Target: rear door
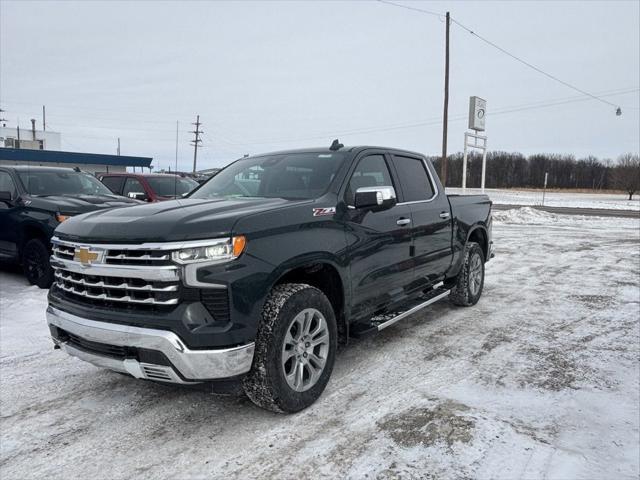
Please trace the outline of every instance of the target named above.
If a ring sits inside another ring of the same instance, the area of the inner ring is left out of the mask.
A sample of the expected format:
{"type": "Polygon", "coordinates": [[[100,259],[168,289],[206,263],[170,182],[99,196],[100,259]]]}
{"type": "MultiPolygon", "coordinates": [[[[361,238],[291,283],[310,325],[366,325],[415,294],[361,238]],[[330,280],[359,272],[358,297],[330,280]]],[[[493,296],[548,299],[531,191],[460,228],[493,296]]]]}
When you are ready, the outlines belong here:
{"type": "Polygon", "coordinates": [[[357,209],[353,208],[355,191],[360,187],[389,186],[395,187],[389,166],[389,159],[383,152],[366,154],[356,161],[356,165],[349,178],[344,195],[344,200],[348,207],[345,216],[345,227],[351,276],[352,296],[352,318],[362,318],[403,297],[406,293],[405,288],[412,280],[412,264],[410,254],[411,240],[410,219],[411,213],[409,205],[398,205],[382,211],[374,211],[370,209],[357,209]]]}
{"type": "Polygon", "coordinates": [[[450,207],[444,191],[439,191],[437,183],[434,178],[435,173],[429,163],[423,158],[402,153],[393,155],[393,163],[402,191],[402,205],[410,207],[412,219],[411,229],[413,240],[413,262],[415,269],[416,286],[427,285],[442,278],[449,267],[452,257],[451,243],[452,239],[452,221],[450,215],[450,207]]]}

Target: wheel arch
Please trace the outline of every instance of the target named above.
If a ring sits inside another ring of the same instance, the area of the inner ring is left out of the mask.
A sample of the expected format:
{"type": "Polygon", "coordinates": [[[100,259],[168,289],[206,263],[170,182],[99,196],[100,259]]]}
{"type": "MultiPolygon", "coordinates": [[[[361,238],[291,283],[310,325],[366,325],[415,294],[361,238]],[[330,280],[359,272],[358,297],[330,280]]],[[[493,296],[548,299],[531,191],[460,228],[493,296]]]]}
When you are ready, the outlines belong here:
{"type": "Polygon", "coordinates": [[[484,257],[486,262],[488,260],[489,248],[489,237],[488,232],[485,226],[480,224],[477,224],[469,230],[467,236],[466,243],[471,242],[475,242],[479,244],[483,252],[484,257]]]}
{"type": "Polygon", "coordinates": [[[20,230],[20,235],[18,248],[21,256],[23,247],[29,240],[34,239],[41,239],[50,250],[50,236],[40,225],[33,223],[26,223],[20,230]]]}
{"type": "Polygon", "coordinates": [[[327,258],[310,258],[306,257],[290,262],[278,269],[270,286],[269,291],[278,285],[285,283],[304,283],[316,287],[326,295],[333,308],[337,323],[339,340],[342,344],[347,342],[348,336],[348,322],[346,316],[346,307],[349,297],[347,289],[348,284],[340,266],[337,261],[327,258]]]}

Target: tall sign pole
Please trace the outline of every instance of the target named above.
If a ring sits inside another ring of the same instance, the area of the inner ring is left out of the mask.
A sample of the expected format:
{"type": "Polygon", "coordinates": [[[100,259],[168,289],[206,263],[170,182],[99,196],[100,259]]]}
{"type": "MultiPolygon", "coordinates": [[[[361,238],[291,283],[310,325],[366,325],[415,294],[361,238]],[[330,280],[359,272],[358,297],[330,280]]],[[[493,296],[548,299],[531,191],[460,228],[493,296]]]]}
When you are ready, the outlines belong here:
{"type": "Polygon", "coordinates": [[[448,117],[449,81],[449,49],[450,27],[450,14],[447,10],[446,15],[446,32],[445,55],[445,78],[444,101],[443,124],[442,158],[441,169],[441,179],[442,183],[446,188],[447,174],[447,139],[448,117]]]}
{"type": "Polygon", "coordinates": [[[463,194],[466,192],[466,179],[468,155],[468,148],[473,148],[482,150],[482,156],[481,189],[483,194],[485,190],[486,166],[487,140],[487,136],[479,134],[478,132],[485,132],[486,100],[476,96],[471,96],[469,104],[469,121],[468,128],[474,131],[473,133],[469,132],[464,132],[464,152],[463,156],[462,185],[463,194]]]}

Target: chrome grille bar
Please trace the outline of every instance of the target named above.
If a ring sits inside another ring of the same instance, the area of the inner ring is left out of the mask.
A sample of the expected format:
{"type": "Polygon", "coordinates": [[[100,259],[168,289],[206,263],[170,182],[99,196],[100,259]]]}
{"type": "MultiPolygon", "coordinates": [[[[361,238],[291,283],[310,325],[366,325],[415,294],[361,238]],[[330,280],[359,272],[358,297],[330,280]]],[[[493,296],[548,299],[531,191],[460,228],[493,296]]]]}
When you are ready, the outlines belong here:
{"type": "Polygon", "coordinates": [[[137,256],[128,255],[124,254],[119,254],[115,255],[108,255],[105,257],[107,261],[110,260],[114,260],[143,261],[165,261],[170,259],[170,255],[152,256],[154,255],[145,254],[137,256]]]}
{"type": "Polygon", "coordinates": [[[170,285],[163,287],[155,287],[151,285],[137,286],[130,284],[125,281],[119,284],[114,284],[106,283],[102,280],[95,282],[91,282],[83,278],[78,279],[74,278],[68,271],[69,275],[64,275],[62,268],[55,271],[55,277],[65,281],[80,285],[99,288],[120,289],[151,292],[170,292],[178,290],[178,285],[170,285]]]}
{"type": "Polygon", "coordinates": [[[76,290],[75,288],[66,286],[58,282],[55,286],[69,293],[95,300],[99,300],[119,302],[152,305],[174,305],[178,303],[178,298],[174,298],[166,300],[157,300],[151,297],[144,299],[137,299],[127,295],[120,297],[114,297],[105,293],[97,294],[93,294],[85,290],[76,290]]]}
{"type": "Polygon", "coordinates": [[[115,277],[136,278],[151,281],[166,282],[179,281],[178,267],[173,265],[164,265],[152,266],[140,265],[100,264],[84,265],[82,263],[59,257],[51,256],[51,266],[54,268],[60,268],[69,271],[81,274],[94,276],[115,277]]]}
{"type": "Polygon", "coordinates": [[[75,249],[67,247],[55,246],[52,249],[54,255],[58,256],[62,255],[72,257],[74,256],[74,250],[75,249]]]}

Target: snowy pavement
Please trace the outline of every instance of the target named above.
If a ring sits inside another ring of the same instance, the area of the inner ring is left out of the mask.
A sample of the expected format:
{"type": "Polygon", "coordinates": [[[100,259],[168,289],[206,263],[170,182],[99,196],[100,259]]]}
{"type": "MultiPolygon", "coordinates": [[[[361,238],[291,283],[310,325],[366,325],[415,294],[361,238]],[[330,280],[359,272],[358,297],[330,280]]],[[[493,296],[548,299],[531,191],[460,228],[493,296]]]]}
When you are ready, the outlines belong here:
{"type": "Polygon", "coordinates": [[[323,396],[315,405],[297,415],[283,416],[261,410],[241,396],[223,396],[143,382],[97,368],[53,350],[44,318],[46,294],[15,274],[0,271],[0,477],[4,480],[32,478],[67,479],[208,478],[492,478],[609,479],[637,478],[640,473],[640,318],[640,224],[639,220],[567,217],[526,209],[495,213],[496,258],[488,264],[484,296],[475,308],[457,308],[443,302],[369,339],[353,342],[339,353],[333,376],[323,396]]]}
{"type": "MultiPolygon", "coordinates": [[[[634,195],[633,200],[628,200],[628,196],[624,194],[602,193],[549,192],[545,192],[544,205],[554,207],[627,210],[640,211],[640,195],[634,195]]],[[[503,189],[486,189],[485,192],[495,204],[502,204],[526,206],[543,205],[543,192],[539,190],[532,191],[503,189]]],[[[463,189],[447,187],[446,191],[450,194],[463,194],[463,189]]],[[[479,194],[482,190],[468,188],[465,194],[479,194]]]]}

